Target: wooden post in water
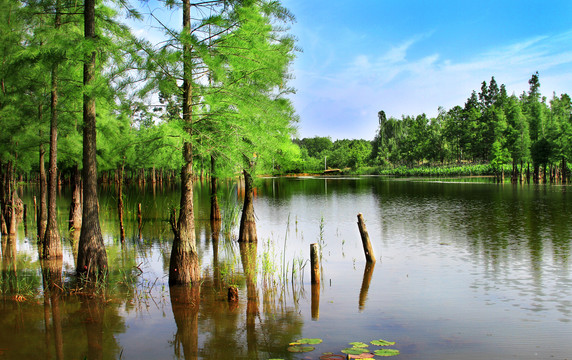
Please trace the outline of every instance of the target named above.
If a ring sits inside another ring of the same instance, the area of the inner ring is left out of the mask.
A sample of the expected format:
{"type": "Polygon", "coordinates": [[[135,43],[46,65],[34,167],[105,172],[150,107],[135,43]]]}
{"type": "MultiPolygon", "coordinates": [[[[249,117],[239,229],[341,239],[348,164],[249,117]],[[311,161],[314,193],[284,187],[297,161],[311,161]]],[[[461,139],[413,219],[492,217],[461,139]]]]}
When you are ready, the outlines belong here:
{"type": "Polygon", "coordinates": [[[311,284],[311,316],[313,321],[318,321],[319,319],[319,313],[320,291],[320,285],[319,283],[313,284],[315,283],[311,284]]]}
{"type": "Polygon", "coordinates": [[[311,283],[314,284],[319,284],[320,282],[320,275],[318,248],[318,243],[314,243],[310,245],[311,270],[311,283]]]}
{"type": "Polygon", "coordinates": [[[360,212],[357,216],[358,220],[358,225],[361,237],[365,255],[367,263],[374,264],[376,261],[372,246],[370,240],[363,218],[363,216],[360,212]]]}

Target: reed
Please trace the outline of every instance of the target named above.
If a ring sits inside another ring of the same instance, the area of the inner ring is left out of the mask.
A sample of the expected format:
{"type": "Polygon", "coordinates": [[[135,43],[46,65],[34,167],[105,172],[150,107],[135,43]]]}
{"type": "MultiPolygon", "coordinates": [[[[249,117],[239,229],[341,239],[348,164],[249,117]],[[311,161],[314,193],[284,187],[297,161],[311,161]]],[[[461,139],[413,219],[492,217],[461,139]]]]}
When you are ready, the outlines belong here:
{"type": "Polygon", "coordinates": [[[237,189],[237,185],[233,183],[233,186],[228,188],[226,192],[223,194],[221,204],[222,211],[221,226],[222,233],[226,236],[230,236],[233,230],[237,226],[241,210],[240,203],[239,205],[236,196],[237,189]]]}

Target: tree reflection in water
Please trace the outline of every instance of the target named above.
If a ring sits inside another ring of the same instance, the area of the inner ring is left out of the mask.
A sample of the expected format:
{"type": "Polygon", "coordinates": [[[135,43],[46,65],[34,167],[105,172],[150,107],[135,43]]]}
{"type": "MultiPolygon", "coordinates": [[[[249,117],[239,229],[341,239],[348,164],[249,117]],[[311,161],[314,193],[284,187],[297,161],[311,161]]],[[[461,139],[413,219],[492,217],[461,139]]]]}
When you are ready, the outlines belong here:
{"type": "Polygon", "coordinates": [[[193,359],[198,359],[198,334],[199,314],[200,292],[199,286],[177,285],[170,287],[170,296],[172,309],[177,328],[174,340],[174,349],[176,358],[193,359]]]}

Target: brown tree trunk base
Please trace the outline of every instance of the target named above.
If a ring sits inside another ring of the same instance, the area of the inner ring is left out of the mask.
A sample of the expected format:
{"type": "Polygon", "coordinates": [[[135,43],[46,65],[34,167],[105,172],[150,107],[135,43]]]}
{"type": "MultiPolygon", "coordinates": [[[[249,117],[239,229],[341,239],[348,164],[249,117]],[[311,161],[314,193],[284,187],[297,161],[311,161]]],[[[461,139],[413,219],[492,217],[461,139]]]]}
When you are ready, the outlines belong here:
{"type": "Polygon", "coordinates": [[[239,242],[257,242],[256,220],[255,217],[253,203],[253,179],[251,175],[244,169],[245,187],[245,195],[239,231],[239,242]]]}

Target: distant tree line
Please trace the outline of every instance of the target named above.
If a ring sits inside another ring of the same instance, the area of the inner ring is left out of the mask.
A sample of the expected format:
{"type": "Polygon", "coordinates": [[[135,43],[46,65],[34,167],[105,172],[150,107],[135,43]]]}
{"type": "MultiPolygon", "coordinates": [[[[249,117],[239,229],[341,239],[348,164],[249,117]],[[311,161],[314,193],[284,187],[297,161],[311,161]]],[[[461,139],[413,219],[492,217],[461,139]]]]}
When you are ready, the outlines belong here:
{"type": "Polygon", "coordinates": [[[519,96],[508,94],[504,84],[499,86],[493,76],[489,83],[483,81],[479,92],[473,91],[463,106],[456,106],[448,110],[440,107],[437,117],[429,118],[424,114],[416,116],[403,116],[399,119],[393,117],[387,118],[383,110],[378,113],[379,129],[373,141],[357,140],[338,140],[333,142],[327,137],[306,138],[294,141],[301,147],[306,169],[319,169],[326,157],[328,167],[350,168],[354,170],[366,166],[382,169],[401,167],[460,164],[488,164],[492,172],[500,176],[505,168],[509,167],[513,181],[522,180],[523,175],[531,176],[534,182],[569,178],[568,162],[572,157],[572,101],[568,94],[555,95],[549,100],[541,95],[538,71],[529,80],[530,89],[519,96]]]}

